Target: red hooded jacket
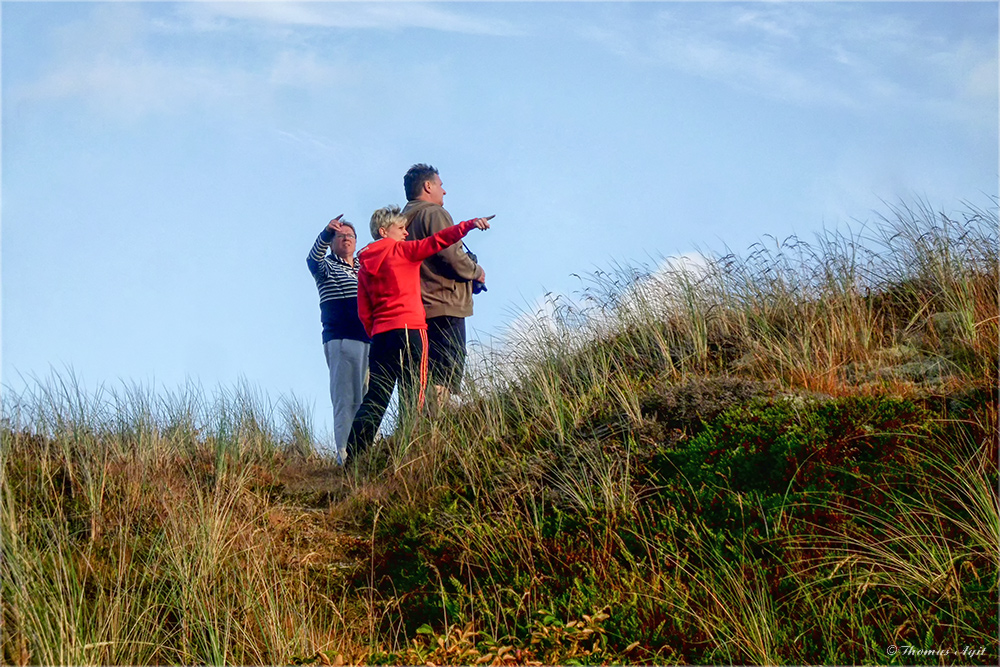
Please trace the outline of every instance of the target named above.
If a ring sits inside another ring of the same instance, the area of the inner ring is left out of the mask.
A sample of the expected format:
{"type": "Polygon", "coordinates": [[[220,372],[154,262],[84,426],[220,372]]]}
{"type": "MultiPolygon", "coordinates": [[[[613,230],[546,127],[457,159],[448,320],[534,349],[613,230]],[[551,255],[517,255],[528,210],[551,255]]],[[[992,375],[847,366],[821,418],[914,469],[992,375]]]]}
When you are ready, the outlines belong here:
{"type": "Polygon", "coordinates": [[[423,260],[456,243],[475,227],[474,220],[465,220],[424,239],[409,241],[400,241],[384,238],[369,244],[359,254],[360,270],[358,278],[358,315],[369,337],[394,329],[426,330],[427,326],[425,312],[421,297],[419,269],[423,260]]]}

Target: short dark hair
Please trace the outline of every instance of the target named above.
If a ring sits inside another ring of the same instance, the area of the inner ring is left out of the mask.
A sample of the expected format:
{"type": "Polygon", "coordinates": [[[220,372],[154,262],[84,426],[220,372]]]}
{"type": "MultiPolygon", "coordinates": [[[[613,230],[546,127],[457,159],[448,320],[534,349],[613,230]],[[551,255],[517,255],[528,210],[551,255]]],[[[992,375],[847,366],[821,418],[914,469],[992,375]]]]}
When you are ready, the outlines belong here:
{"type": "Polygon", "coordinates": [[[408,201],[414,200],[419,196],[426,181],[431,180],[433,176],[438,175],[438,171],[435,167],[421,163],[412,165],[404,176],[403,181],[405,194],[408,201]]]}

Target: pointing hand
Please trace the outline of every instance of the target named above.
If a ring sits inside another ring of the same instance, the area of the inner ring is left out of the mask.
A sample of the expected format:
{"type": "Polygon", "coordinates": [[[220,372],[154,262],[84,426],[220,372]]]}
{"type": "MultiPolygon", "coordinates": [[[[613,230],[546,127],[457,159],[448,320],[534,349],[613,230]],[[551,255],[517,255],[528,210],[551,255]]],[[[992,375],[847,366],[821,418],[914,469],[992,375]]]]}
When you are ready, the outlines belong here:
{"type": "Polygon", "coordinates": [[[475,225],[477,229],[484,230],[489,229],[490,225],[488,221],[496,215],[490,215],[490,216],[478,218],[474,220],[475,225]]]}
{"type": "Polygon", "coordinates": [[[343,226],[340,221],[343,217],[342,213],[328,223],[327,229],[335,234],[340,232],[343,226]]]}

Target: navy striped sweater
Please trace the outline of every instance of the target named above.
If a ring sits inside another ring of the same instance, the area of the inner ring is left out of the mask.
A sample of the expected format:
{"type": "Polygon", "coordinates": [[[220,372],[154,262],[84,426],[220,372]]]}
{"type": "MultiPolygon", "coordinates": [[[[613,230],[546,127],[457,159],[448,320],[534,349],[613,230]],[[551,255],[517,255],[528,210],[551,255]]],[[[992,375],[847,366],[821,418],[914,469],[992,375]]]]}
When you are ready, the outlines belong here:
{"type": "Polygon", "coordinates": [[[331,252],[328,256],[327,251],[334,234],[325,228],[317,238],[306,260],[307,265],[315,280],[319,293],[322,328],[322,340],[324,344],[330,340],[342,338],[370,342],[358,316],[357,297],[359,266],[355,258],[353,266],[348,264],[331,252]]]}

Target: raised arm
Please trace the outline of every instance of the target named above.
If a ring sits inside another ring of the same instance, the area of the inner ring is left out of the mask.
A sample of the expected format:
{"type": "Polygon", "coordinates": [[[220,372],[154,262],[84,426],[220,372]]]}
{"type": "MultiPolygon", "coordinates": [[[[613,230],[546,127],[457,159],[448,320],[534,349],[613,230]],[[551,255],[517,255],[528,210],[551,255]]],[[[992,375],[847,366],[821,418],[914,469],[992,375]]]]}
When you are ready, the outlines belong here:
{"type": "MultiPolygon", "coordinates": [[[[463,281],[469,281],[479,279],[484,271],[468,255],[458,243],[445,247],[433,256],[430,260],[438,273],[454,280],[463,281]]],[[[448,227],[453,226],[451,216],[442,208],[426,212],[426,223],[428,232],[432,235],[448,227]]]]}
{"type": "MultiPolygon", "coordinates": [[[[467,220],[443,229],[426,238],[413,241],[405,241],[400,244],[400,251],[409,259],[413,261],[422,261],[448,247],[458,243],[461,239],[473,229],[487,229],[491,226],[486,218],[478,218],[467,220]]],[[[474,266],[475,264],[468,260],[474,266]]]]}
{"type": "Polygon", "coordinates": [[[336,234],[342,226],[340,221],[344,214],[341,214],[329,222],[327,226],[322,230],[314,243],[306,259],[307,265],[310,271],[314,276],[319,275],[325,278],[328,271],[327,264],[323,262],[330,244],[336,234]]]}

